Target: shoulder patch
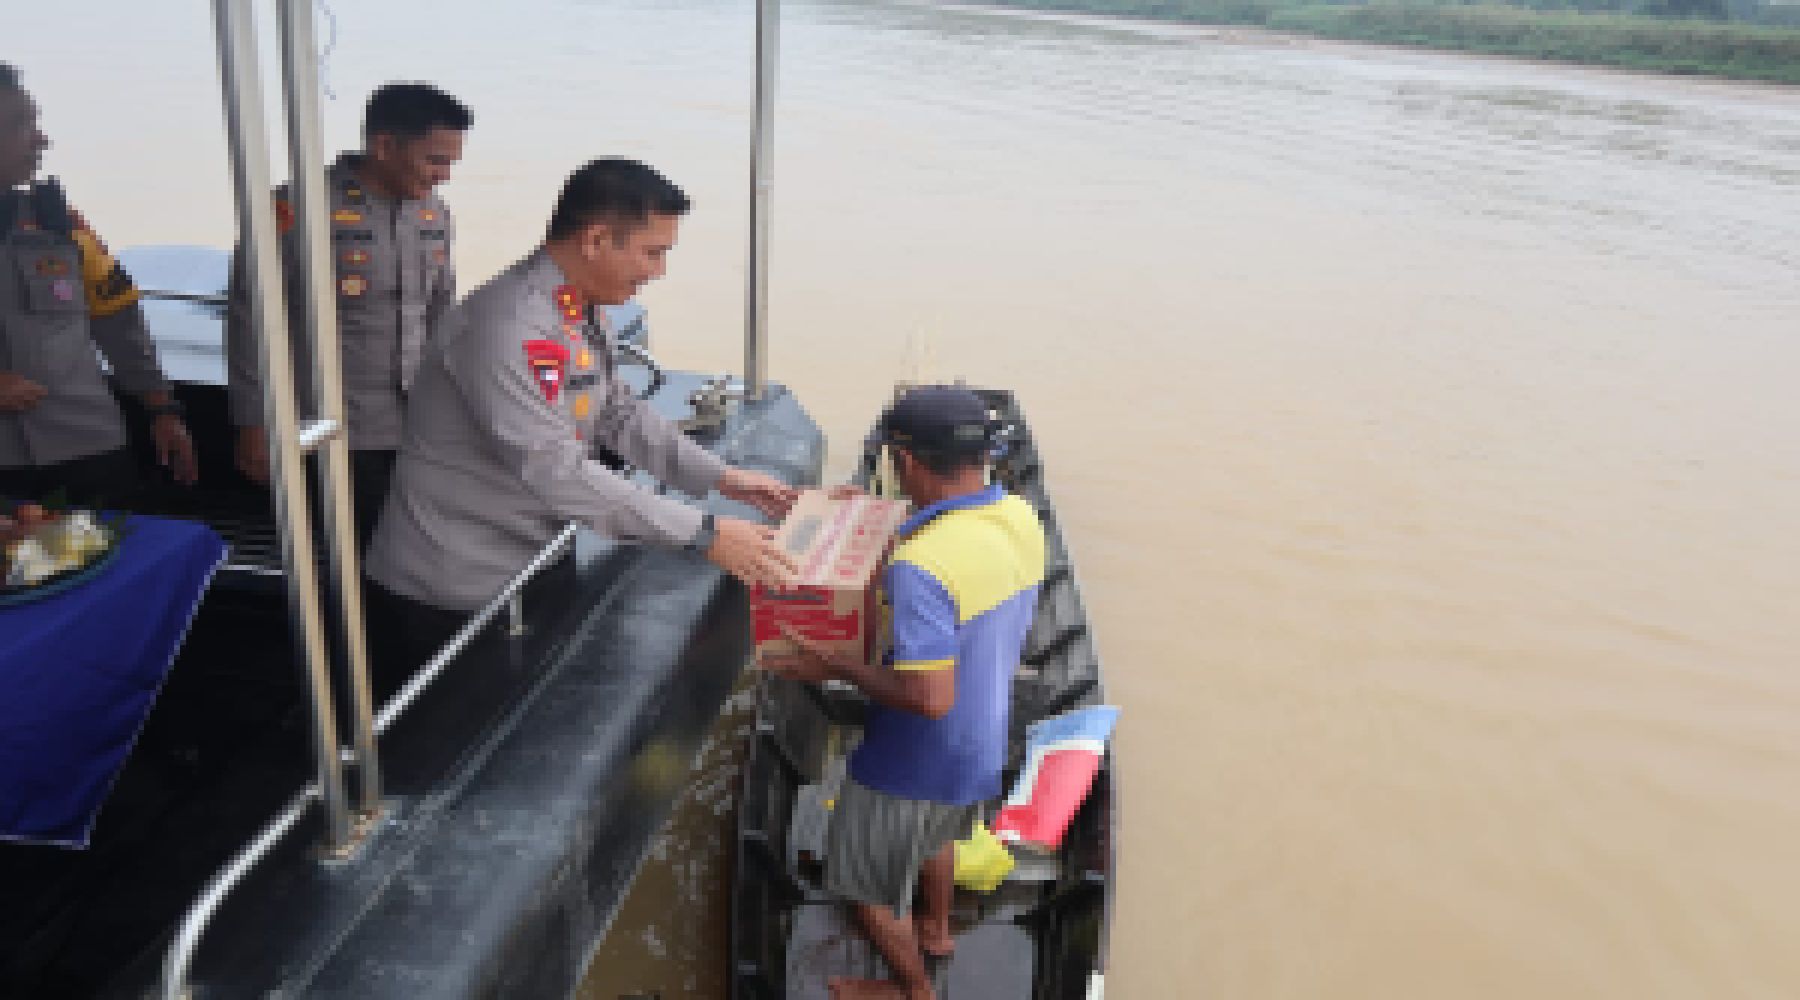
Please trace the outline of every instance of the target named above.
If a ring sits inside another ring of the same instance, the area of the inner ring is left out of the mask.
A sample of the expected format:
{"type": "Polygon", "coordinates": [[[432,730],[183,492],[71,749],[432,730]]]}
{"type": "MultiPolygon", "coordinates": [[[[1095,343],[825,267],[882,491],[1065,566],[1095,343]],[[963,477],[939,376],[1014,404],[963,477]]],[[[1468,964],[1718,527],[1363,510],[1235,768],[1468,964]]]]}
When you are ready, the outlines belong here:
{"type": "Polygon", "coordinates": [[[110,252],[105,244],[80,212],[71,206],[68,210],[71,234],[79,233],[84,234],[91,240],[94,247],[102,254],[110,256],[110,252]]]}
{"type": "Polygon", "coordinates": [[[550,340],[535,339],[526,341],[523,345],[527,362],[535,382],[548,402],[554,404],[563,386],[565,372],[569,361],[569,349],[564,345],[550,340]]]}

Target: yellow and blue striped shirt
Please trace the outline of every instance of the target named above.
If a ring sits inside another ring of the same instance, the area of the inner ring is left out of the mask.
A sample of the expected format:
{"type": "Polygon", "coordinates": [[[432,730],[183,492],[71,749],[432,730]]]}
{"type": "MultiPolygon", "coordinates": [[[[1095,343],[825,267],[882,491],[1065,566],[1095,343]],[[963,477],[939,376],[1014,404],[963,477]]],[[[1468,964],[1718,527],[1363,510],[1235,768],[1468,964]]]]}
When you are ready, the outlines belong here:
{"type": "Polygon", "coordinates": [[[879,705],[871,706],[863,740],[851,760],[851,775],[864,786],[903,798],[962,805],[998,796],[1005,755],[1011,685],[1045,571],[1045,540],[1041,524],[1028,503],[995,486],[928,506],[908,519],[883,579],[884,596],[891,611],[892,668],[899,670],[955,670],[955,698],[949,713],[937,720],[879,705]]]}

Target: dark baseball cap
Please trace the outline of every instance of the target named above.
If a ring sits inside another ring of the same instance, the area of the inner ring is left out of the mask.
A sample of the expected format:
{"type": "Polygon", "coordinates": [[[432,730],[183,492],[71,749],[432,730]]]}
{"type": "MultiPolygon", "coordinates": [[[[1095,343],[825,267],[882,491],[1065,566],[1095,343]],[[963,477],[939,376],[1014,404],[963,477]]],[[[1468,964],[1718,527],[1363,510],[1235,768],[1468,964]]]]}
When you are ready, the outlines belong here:
{"type": "Polygon", "coordinates": [[[976,393],[964,387],[939,385],[918,387],[909,390],[882,415],[875,430],[878,443],[903,447],[909,450],[950,455],[978,455],[993,449],[1000,427],[999,423],[990,418],[987,406],[976,393]]]}

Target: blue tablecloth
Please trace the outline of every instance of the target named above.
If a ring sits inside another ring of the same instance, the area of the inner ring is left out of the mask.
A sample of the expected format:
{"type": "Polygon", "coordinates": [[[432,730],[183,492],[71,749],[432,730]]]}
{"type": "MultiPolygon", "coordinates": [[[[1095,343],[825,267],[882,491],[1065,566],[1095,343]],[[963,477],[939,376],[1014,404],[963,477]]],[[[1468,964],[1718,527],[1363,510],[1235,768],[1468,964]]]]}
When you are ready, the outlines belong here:
{"type": "Polygon", "coordinates": [[[0,838],[85,848],[98,812],[141,729],[226,546],[206,525],[131,515],[118,553],[96,576],[53,597],[0,610],[0,838]]]}

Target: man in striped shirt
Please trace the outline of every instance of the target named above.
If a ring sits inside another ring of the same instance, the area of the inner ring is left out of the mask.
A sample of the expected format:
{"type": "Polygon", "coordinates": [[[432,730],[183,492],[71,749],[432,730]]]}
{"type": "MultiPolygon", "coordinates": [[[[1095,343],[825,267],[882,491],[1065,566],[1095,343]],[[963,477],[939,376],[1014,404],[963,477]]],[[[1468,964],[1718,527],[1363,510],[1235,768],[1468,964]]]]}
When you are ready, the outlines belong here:
{"type": "Polygon", "coordinates": [[[1011,686],[1045,569],[1045,540],[1040,522],[1028,503],[987,482],[998,428],[978,396],[964,388],[939,386],[913,389],[884,414],[877,431],[893,453],[898,479],[917,510],[902,526],[881,586],[891,615],[891,660],[878,666],[826,652],[795,635],[798,654],[766,661],[771,670],[799,680],[845,680],[866,693],[872,705],[832,815],[826,857],[826,888],[852,903],[859,923],[888,964],[893,980],[833,980],[834,999],[905,996],[909,1000],[935,1000],[925,963],[954,949],[948,918],[952,893],[953,841],[967,835],[983,801],[999,798],[1006,750],[1011,686]],[[915,893],[921,904],[909,920],[915,893]]]}

